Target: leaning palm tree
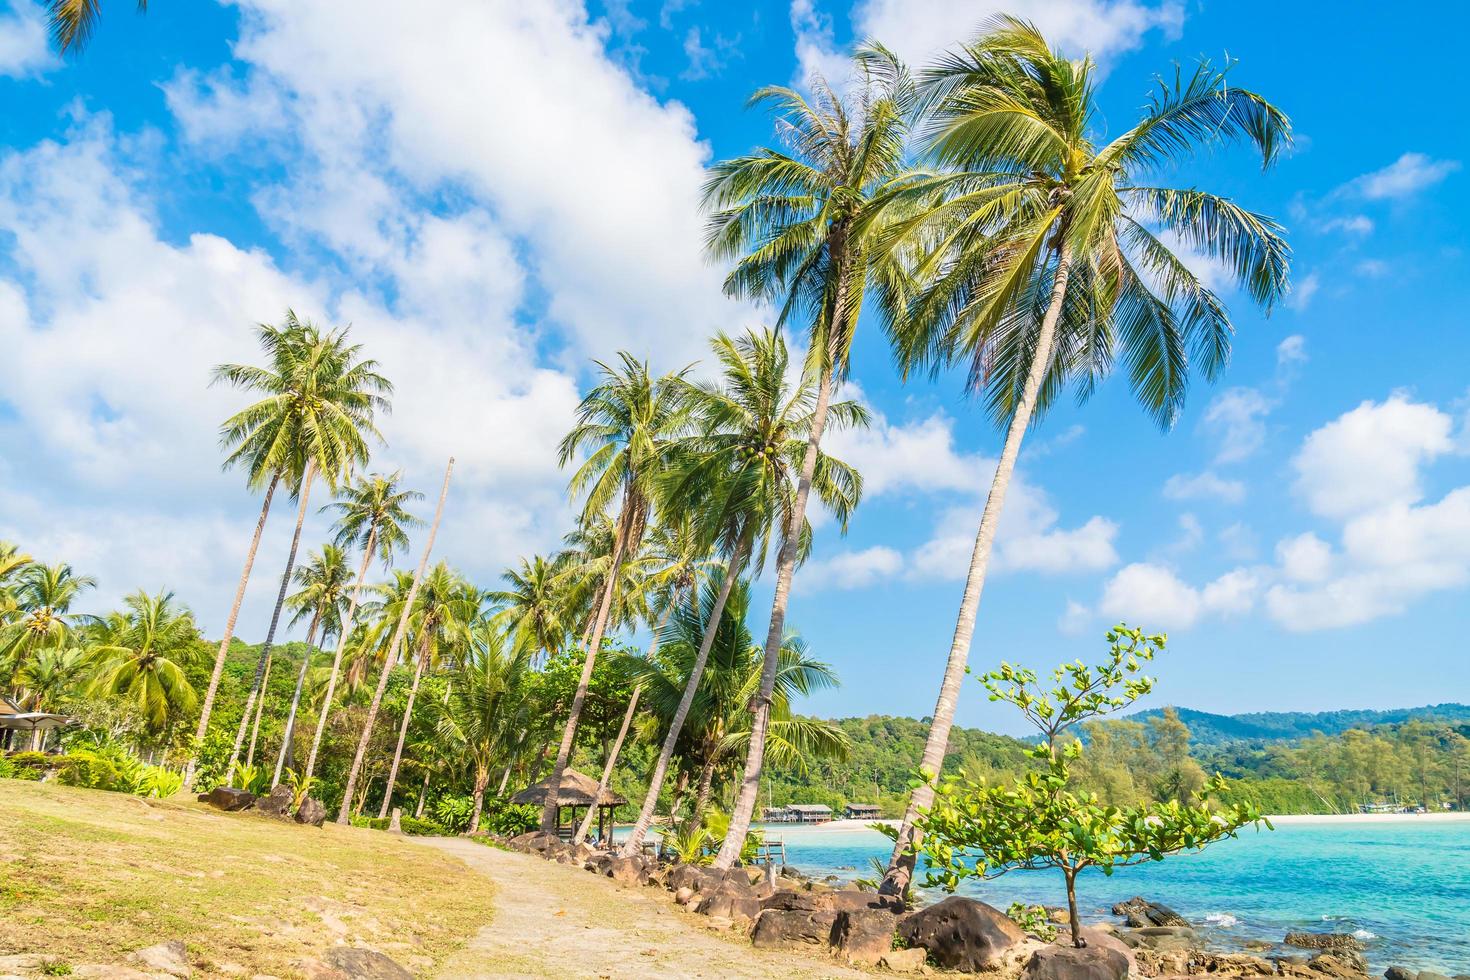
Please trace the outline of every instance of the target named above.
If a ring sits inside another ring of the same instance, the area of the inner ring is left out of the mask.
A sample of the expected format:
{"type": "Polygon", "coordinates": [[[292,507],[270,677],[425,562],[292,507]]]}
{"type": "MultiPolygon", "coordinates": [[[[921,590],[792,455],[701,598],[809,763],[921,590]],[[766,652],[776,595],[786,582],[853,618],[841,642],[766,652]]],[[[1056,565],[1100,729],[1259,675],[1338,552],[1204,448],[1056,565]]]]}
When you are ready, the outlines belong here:
{"type": "MultiPolygon", "coordinates": [[[[872,74],[858,61],[861,78],[854,98],[845,100],[823,81],[814,82],[812,100],[787,87],[759,89],[750,102],[776,106],[778,131],[790,151],[767,149],[715,165],[705,188],[705,204],[711,211],[707,247],[712,257],[736,263],[725,281],[727,293],[779,300],[781,326],[797,315],[810,318],[807,370],[817,384],[807,447],[801,462],[791,532],[784,535],[777,559],[771,616],[765,640],[765,672],[753,703],[756,717],[743,779],[731,817],[732,839],[742,839],[753,814],[762,766],[771,695],[800,539],[795,531],[804,517],[834,386],[847,375],[850,349],[867,292],[871,287],[881,295],[893,287],[891,252],[882,248],[891,218],[900,214],[895,195],[915,179],[903,160],[911,89],[903,73],[872,74]]],[[[728,868],[738,856],[738,845],[728,842],[716,861],[728,868]]]]}
{"type": "Polygon", "coordinates": [[[92,617],[71,612],[71,608],[82,593],[95,587],[96,581],[90,576],[78,576],[70,564],[58,563],[53,565],[29,564],[20,569],[14,591],[17,616],[0,631],[0,676],[10,686],[16,673],[25,668],[32,657],[42,650],[60,648],[69,644],[78,628],[92,621],[92,617]]]}
{"type": "Polygon", "coordinates": [[[198,697],[184,670],[193,664],[199,653],[199,631],[192,612],[176,603],[172,591],[151,595],[141,590],[124,598],[126,610],[107,617],[97,629],[92,654],[99,666],[91,692],[118,698],[138,709],[150,734],[156,736],[168,732],[179,717],[194,710],[198,697]]]}
{"type": "MultiPolygon", "coordinates": [[[[773,539],[786,551],[786,536],[793,537],[792,554],[799,558],[811,536],[805,516],[797,514],[800,475],[814,423],[818,383],[807,375],[793,385],[788,380],[789,352],[780,334],[768,330],[733,339],[721,333],[711,344],[722,369],[720,383],[685,384],[684,398],[700,431],[685,442],[661,483],[662,510],[697,514],[715,550],[726,557],[721,589],[716,595],[679,706],[667,730],[639,817],[625,845],[625,854],[638,854],[650,823],[686,717],[693,704],[730,592],[749,564],[759,573],[773,539]]],[[[861,478],[851,467],[819,451],[808,483],[844,530],[861,494],[861,478]]],[[[866,424],[867,414],[857,403],[845,401],[827,406],[827,423],[835,428],[866,424]]]]}
{"type": "Polygon", "coordinates": [[[413,677],[378,817],[386,817],[390,806],[420,683],[425,670],[432,670],[436,664],[460,655],[469,647],[472,629],[479,615],[483,594],[441,560],[425,577],[410,607],[405,610],[406,590],[412,591],[407,575],[400,574],[391,586],[394,596],[383,604],[384,619],[393,619],[407,611],[410,634],[416,642],[413,677]]]}
{"type": "MultiPolygon", "coordinates": [[[[1160,86],[1139,124],[1099,147],[1095,142],[1095,67],[1090,58],[1068,59],[1055,52],[1032,25],[1006,16],[992,21],[979,39],[942,58],[925,76],[927,150],[947,172],[924,182],[917,195],[930,195],[931,206],[901,234],[924,251],[912,271],[921,289],[893,337],[903,371],[964,365],[1006,436],[977,534],[957,622],[920,767],[936,776],[943,762],[995,533],[1025,431],[1071,383],[1085,398],[1121,358],[1136,396],[1159,425],[1169,428],[1182,408],[1192,366],[1211,379],[1224,368],[1234,328],[1222,300],[1171,250],[1164,233],[1223,265],[1254,301],[1268,309],[1288,288],[1289,251],[1277,223],[1212,193],[1151,186],[1151,179],[1190,162],[1200,150],[1235,141],[1251,144],[1268,167],[1292,137],[1283,113],[1254,92],[1227,84],[1226,73],[1204,63],[1160,86]]],[[[913,793],[891,861],[885,889],[899,893],[911,878],[916,841],[914,818],[933,798],[927,783],[913,793]]]]}
{"type": "Polygon", "coordinates": [[[294,612],[289,624],[293,626],[305,618],[310,618],[302,664],[299,670],[271,784],[272,788],[279,783],[293,745],[296,720],[318,630],[324,636],[341,634],[343,615],[343,604],[350,579],[346,556],[341,548],[327,543],[318,554],[309,554],[307,562],[296,570],[295,577],[301,589],[287,600],[294,612]]]}
{"type": "MultiPolygon", "coordinates": [[[[591,454],[574,473],[568,488],[573,495],[584,494],[583,521],[586,525],[616,505],[613,544],[586,647],[583,665],[548,784],[559,787],[575,741],[576,731],[625,560],[639,548],[652,505],[654,481],[663,468],[675,437],[685,424],[674,383],[681,374],[654,378],[646,365],[620,352],[618,368],[597,362],[604,379],[580,402],[577,424],[558,448],[562,466],[572,461],[582,449],[591,448],[591,454]]],[[[554,830],[558,812],[555,792],[548,794],[542,817],[543,829],[554,830]]]]}
{"type": "Polygon", "coordinates": [[[347,328],[325,333],[288,310],[283,326],[260,325],[257,336],[272,357],[271,369],[235,364],[219,365],[214,372],[215,381],[266,395],[223,423],[221,444],[235,448],[225,465],[238,461],[248,463],[253,477],[268,471],[281,473],[299,500],[297,519],[282,579],[230,759],[231,769],[238,759],[252,707],[262,695],[264,674],[291,579],[313,482],[319,475],[334,491],[355,467],[368,461],[368,437],[382,438],[374,423],[375,413],[388,411],[391,385],[377,370],[377,362],[360,358],[361,346],[347,343],[347,328]]]}
{"type": "Polygon", "coordinates": [[[362,477],[339,492],[337,501],[328,506],[339,513],[335,528],[335,545],[345,551],[360,546],[362,557],[349,603],[337,631],[338,639],[305,772],[308,778],[314,774],[318,754],[335,693],[343,660],[369,565],[376,554],[385,570],[391,567],[394,555],[408,545],[408,530],[423,523],[407,511],[408,503],[423,499],[423,494],[417,491],[398,489],[402,471],[390,475],[374,474],[362,477]]]}

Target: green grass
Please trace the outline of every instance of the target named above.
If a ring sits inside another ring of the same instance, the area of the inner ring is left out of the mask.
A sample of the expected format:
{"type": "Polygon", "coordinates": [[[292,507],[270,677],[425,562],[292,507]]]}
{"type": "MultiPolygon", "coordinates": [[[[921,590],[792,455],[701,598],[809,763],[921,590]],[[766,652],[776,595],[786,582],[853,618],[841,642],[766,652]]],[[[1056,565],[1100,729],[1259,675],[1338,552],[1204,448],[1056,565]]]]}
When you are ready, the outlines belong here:
{"type": "Polygon", "coordinates": [[[457,860],[381,832],[335,826],[309,828],[249,813],[227,814],[194,802],[145,800],[122,794],[5,779],[0,787],[0,953],[45,953],[60,970],[82,964],[120,962],[134,949],[173,939],[185,940],[194,966],[208,975],[243,970],[287,976],[300,971],[293,965],[342,942],[377,948],[415,972],[427,972],[489,921],[493,885],[457,860]]]}

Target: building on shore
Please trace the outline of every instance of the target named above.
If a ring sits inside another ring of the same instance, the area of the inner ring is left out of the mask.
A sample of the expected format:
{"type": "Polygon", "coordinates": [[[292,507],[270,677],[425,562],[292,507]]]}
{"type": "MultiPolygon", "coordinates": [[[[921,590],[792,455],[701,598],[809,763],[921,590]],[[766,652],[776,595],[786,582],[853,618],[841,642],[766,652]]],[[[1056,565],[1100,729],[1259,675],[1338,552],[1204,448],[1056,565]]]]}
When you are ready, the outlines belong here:
{"type": "Polygon", "coordinates": [[[878,819],[880,812],[878,805],[857,803],[848,803],[844,808],[843,815],[845,819],[862,820],[873,820],[878,819]]]}
{"type": "Polygon", "coordinates": [[[832,809],[826,805],[814,804],[790,804],[782,807],[768,807],[763,809],[762,818],[765,823],[823,823],[833,820],[832,809]]]}

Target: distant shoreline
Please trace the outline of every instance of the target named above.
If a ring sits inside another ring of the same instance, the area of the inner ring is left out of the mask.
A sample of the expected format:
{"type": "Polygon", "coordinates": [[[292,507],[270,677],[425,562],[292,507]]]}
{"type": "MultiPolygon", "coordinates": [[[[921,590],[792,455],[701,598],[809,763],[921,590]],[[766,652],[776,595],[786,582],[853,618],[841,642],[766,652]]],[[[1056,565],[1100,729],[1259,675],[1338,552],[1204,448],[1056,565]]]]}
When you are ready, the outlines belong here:
{"type": "MultiPolygon", "coordinates": [[[[1292,814],[1267,816],[1271,822],[1278,825],[1321,824],[1381,824],[1470,822],[1470,812],[1408,813],[1292,814]]],[[[901,822],[895,819],[867,820],[838,819],[818,824],[765,824],[760,827],[766,834],[777,836],[788,833],[799,835],[853,832],[868,830],[875,823],[895,827],[901,822]]]]}

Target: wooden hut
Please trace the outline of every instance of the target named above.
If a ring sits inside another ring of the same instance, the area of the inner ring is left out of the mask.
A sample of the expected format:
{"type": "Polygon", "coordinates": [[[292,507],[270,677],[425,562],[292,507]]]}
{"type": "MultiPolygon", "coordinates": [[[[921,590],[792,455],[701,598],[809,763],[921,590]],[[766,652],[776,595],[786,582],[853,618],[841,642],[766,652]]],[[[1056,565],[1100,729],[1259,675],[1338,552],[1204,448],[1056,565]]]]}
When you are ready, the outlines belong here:
{"type": "Polygon", "coordinates": [[[880,811],[878,806],[870,804],[848,803],[844,809],[844,819],[862,819],[866,820],[878,818],[880,811]]]}
{"type": "MultiPolygon", "coordinates": [[[[627,799],[609,789],[597,796],[598,782],[568,767],[563,774],[560,790],[557,795],[557,834],[565,839],[570,839],[580,821],[579,809],[594,805],[598,808],[597,840],[609,842],[616,807],[627,804],[627,799]],[[563,809],[570,810],[570,819],[564,826],[562,816],[563,809]]],[[[539,807],[545,806],[550,789],[551,777],[547,778],[515,794],[512,798],[514,804],[529,804],[539,807]]]]}
{"type": "Polygon", "coordinates": [[[823,823],[832,820],[832,811],[830,807],[820,804],[791,804],[786,808],[792,815],[789,822],[802,823],[823,823]]]}

